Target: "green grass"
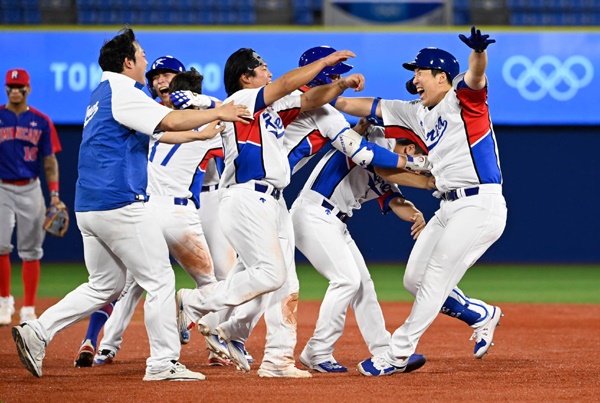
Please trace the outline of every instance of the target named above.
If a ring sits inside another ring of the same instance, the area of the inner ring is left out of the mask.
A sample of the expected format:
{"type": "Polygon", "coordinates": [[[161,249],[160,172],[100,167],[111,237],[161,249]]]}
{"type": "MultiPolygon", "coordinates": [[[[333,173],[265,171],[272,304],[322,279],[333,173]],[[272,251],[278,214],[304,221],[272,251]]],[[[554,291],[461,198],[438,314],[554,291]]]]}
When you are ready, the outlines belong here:
{"type": "MultiPolygon", "coordinates": [[[[600,303],[600,294],[597,289],[600,282],[600,266],[536,265],[480,265],[470,269],[459,285],[462,290],[468,295],[491,302],[558,303],[600,303]]],[[[87,281],[87,272],[83,264],[55,264],[43,263],[42,274],[38,293],[39,297],[62,297],[79,285],[87,281]]],[[[404,263],[397,266],[389,265],[371,265],[370,269],[380,301],[412,301],[412,296],[403,288],[402,279],[404,271],[404,263]]],[[[299,265],[298,271],[301,287],[300,298],[306,300],[321,300],[327,288],[327,281],[309,265],[299,265]]],[[[11,293],[16,296],[22,296],[22,288],[20,264],[14,262],[11,283],[11,293]]],[[[176,265],[175,270],[177,287],[194,287],[193,282],[181,268],[176,265]]]]}

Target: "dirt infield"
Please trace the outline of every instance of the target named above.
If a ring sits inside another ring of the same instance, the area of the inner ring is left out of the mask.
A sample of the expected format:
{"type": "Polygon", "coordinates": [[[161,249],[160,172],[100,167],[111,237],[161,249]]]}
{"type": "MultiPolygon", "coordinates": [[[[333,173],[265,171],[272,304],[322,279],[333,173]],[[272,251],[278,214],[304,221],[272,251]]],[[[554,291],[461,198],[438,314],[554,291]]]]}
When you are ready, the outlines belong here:
{"type": "MultiPolygon", "coordinates": [[[[191,343],[182,347],[181,362],[207,375],[208,380],[199,382],[142,382],[148,346],[140,305],[125,336],[123,347],[114,364],[91,368],[73,368],[73,360],[87,325],[87,321],[79,323],[58,334],[48,348],[41,379],[35,378],[25,370],[20,362],[8,327],[0,327],[0,402],[41,402],[179,402],[192,401],[213,402],[328,401],[442,401],[598,401],[600,372],[600,305],[545,305],[501,304],[505,315],[496,334],[495,345],[482,361],[472,357],[473,342],[468,340],[472,332],[462,322],[440,315],[421,340],[417,352],[425,354],[428,360],[425,366],[416,372],[379,378],[364,377],[355,370],[357,363],[369,355],[359,333],[353,314],[349,314],[344,334],[337,344],[335,355],[338,361],[351,369],[347,374],[316,374],[310,379],[261,379],[256,374],[264,346],[265,328],[262,320],[246,345],[257,360],[249,374],[243,374],[230,367],[209,367],[203,338],[194,332],[191,343]]],[[[300,301],[297,356],[314,329],[319,303],[300,301]]],[[[389,330],[393,331],[408,315],[410,303],[384,303],[383,307],[389,330]]],[[[38,301],[39,310],[46,308],[53,300],[38,301]]]]}

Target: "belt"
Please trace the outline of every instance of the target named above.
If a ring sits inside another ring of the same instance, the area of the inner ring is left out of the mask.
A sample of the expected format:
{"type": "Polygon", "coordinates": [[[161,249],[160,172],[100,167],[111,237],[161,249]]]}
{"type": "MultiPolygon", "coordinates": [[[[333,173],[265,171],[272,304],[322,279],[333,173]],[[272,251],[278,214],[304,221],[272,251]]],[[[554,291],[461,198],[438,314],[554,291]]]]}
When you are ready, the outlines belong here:
{"type": "Polygon", "coordinates": [[[441,198],[446,201],[452,201],[456,200],[460,198],[467,197],[479,194],[479,187],[475,187],[471,188],[459,189],[449,191],[442,193],[441,198]]]}
{"type": "Polygon", "coordinates": [[[38,178],[27,178],[29,179],[11,180],[3,180],[5,179],[0,180],[3,184],[8,184],[18,186],[22,186],[27,185],[35,181],[38,178]]]}
{"type": "MultiPolygon", "coordinates": [[[[339,219],[344,223],[346,223],[346,222],[349,218],[348,214],[338,211],[339,212],[335,216],[339,219]]],[[[321,204],[321,206],[329,210],[334,210],[335,208],[332,204],[325,200],[323,200],[321,204]]]]}
{"type": "Polygon", "coordinates": [[[219,186],[218,184],[214,184],[216,185],[212,185],[202,186],[201,188],[201,192],[205,192],[217,190],[219,186]]]}
{"type": "Polygon", "coordinates": [[[274,188],[270,189],[272,188],[269,186],[258,183],[255,183],[254,186],[255,191],[263,193],[269,194],[277,200],[279,200],[281,196],[281,190],[274,188]]]}
{"type": "MultiPolygon", "coordinates": [[[[174,204],[177,205],[187,206],[190,202],[191,200],[187,198],[182,198],[174,197],[173,200],[174,204]]],[[[145,200],[147,202],[150,200],[150,196],[149,194],[145,200]]]]}

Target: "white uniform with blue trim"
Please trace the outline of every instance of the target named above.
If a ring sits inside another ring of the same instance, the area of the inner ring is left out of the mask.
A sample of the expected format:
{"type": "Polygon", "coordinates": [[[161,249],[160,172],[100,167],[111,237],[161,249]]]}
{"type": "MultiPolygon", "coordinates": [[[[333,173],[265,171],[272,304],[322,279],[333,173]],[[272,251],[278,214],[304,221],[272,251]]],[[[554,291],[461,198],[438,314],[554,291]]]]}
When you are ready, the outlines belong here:
{"type": "MultiPolygon", "coordinates": [[[[416,242],[408,261],[404,281],[408,290],[416,296],[411,313],[404,325],[397,329],[392,336],[389,349],[385,355],[386,360],[397,366],[406,366],[406,358],[414,353],[420,337],[431,324],[447,299],[454,299],[464,304],[463,296],[457,285],[466,272],[489,247],[500,237],[505,227],[507,214],[506,204],[502,192],[502,178],[495,135],[492,126],[487,103],[487,87],[476,92],[465,86],[463,73],[454,78],[453,87],[439,104],[430,109],[422,106],[420,101],[381,101],[382,116],[386,126],[386,135],[390,137],[406,137],[407,130],[414,132],[429,151],[429,160],[433,165],[431,172],[436,178],[437,196],[442,198],[439,209],[428,223],[416,242]]],[[[482,308],[480,321],[473,326],[488,319],[489,312],[482,308]]]]}
{"type": "Polygon", "coordinates": [[[131,272],[136,282],[146,290],[145,319],[151,353],[147,361],[147,373],[158,373],[172,366],[171,361],[179,359],[180,347],[174,304],[175,278],[170,262],[167,244],[152,208],[144,202],[147,198],[147,173],[149,140],[157,126],[171,110],[151,100],[141,89],[143,85],[122,74],[104,71],[100,85],[94,90],[86,113],[79,159],[79,175],[76,187],[75,207],[77,223],[82,233],[86,266],[89,273],[88,282],[80,286],[55,305],[44,312],[38,320],[29,323],[47,344],[58,331],[86,317],[107,303],[115,300],[123,290],[127,270],[131,272]]]}
{"type": "MultiPolygon", "coordinates": [[[[226,281],[219,282],[213,287],[205,287],[197,292],[183,294],[183,307],[192,321],[205,314],[238,305],[267,293],[275,291],[287,294],[287,290],[280,290],[286,281],[289,272],[295,270],[293,259],[294,248],[293,233],[289,214],[280,192],[289,184],[291,172],[283,142],[284,129],[300,114],[300,96],[287,96],[269,105],[263,105],[262,88],[240,90],[224,101],[226,103],[232,100],[237,104],[245,104],[253,113],[253,121],[248,125],[237,123],[226,123],[226,130],[222,133],[225,158],[225,169],[219,185],[221,201],[220,221],[225,235],[238,254],[238,261],[226,281]]],[[[276,318],[265,316],[267,323],[267,344],[271,344],[280,337],[281,330],[277,328],[276,318]]],[[[278,351],[276,365],[290,360],[294,362],[293,351],[278,351]]]]}
{"type": "MultiPolygon", "coordinates": [[[[203,181],[204,172],[202,168],[208,160],[213,158],[211,150],[220,145],[220,138],[198,141],[181,144],[166,144],[151,140],[148,167],[148,188],[149,200],[146,204],[154,210],[154,217],[162,229],[171,255],[192,277],[198,287],[216,282],[212,261],[198,212],[200,187],[203,181]]],[[[104,335],[99,346],[98,351],[106,349],[117,352],[120,348],[123,340],[122,336],[130,321],[136,307],[143,294],[143,288],[135,282],[134,278],[128,273],[126,286],[104,328],[104,335]]]]}
{"type": "MultiPolygon", "coordinates": [[[[337,362],[333,356],[334,345],[343,332],[348,306],[352,307],[363,338],[372,354],[382,354],[388,347],[390,338],[367,266],[345,223],[348,218],[368,200],[378,199],[384,215],[389,211],[389,201],[395,197],[403,197],[397,186],[384,180],[375,173],[372,167],[361,168],[352,162],[347,156],[336,150],[330,150],[317,164],[291,209],[297,247],[304,254],[319,273],[329,280],[329,286],[321,304],[319,316],[314,333],[307,343],[301,355],[301,362],[313,365],[328,361],[337,362]]],[[[393,151],[394,142],[383,138],[382,131],[374,131],[367,139],[393,151]]]]}

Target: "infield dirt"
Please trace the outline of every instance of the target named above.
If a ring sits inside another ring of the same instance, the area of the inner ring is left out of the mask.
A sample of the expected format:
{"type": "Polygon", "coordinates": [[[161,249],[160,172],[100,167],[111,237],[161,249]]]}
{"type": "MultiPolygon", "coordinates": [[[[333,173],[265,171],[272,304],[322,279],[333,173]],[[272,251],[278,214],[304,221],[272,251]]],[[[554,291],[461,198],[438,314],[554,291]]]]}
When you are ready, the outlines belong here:
{"type": "MultiPolygon", "coordinates": [[[[420,402],[475,401],[494,402],[498,401],[541,402],[564,401],[589,402],[599,401],[600,359],[600,305],[504,304],[500,305],[505,315],[496,333],[494,345],[481,361],[472,356],[471,328],[454,319],[440,315],[422,338],[416,351],[427,356],[426,366],[415,372],[378,378],[363,377],[356,370],[356,364],[370,355],[362,339],[352,312],[348,314],[345,332],[336,345],[335,358],[350,369],[346,374],[314,374],[311,379],[262,379],[256,374],[264,348],[265,328],[262,319],[246,345],[256,360],[250,373],[243,374],[230,367],[209,367],[203,337],[194,331],[190,344],[183,346],[180,361],[191,369],[204,373],[208,380],[196,382],[142,382],[146,360],[149,350],[141,303],[124,337],[124,342],[114,364],[89,368],[74,368],[73,361],[87,326],[87,319],[60,332],[47,348],[42,378],[38,379],[27,372],[19,360],[9,327],[0,327],[0,402],[245,402],[351,402],[415,401],[420,402]]],[[[297,358],[314,329],[320,302],[301,301],[298,310],[298,329],[297,358]]],[[[411,303],[382,303],[388,329],[393,332],[409,314],[411,303]]],[[[38,314],[57,300],[53,299],[38,300],[38,314]]]]}

